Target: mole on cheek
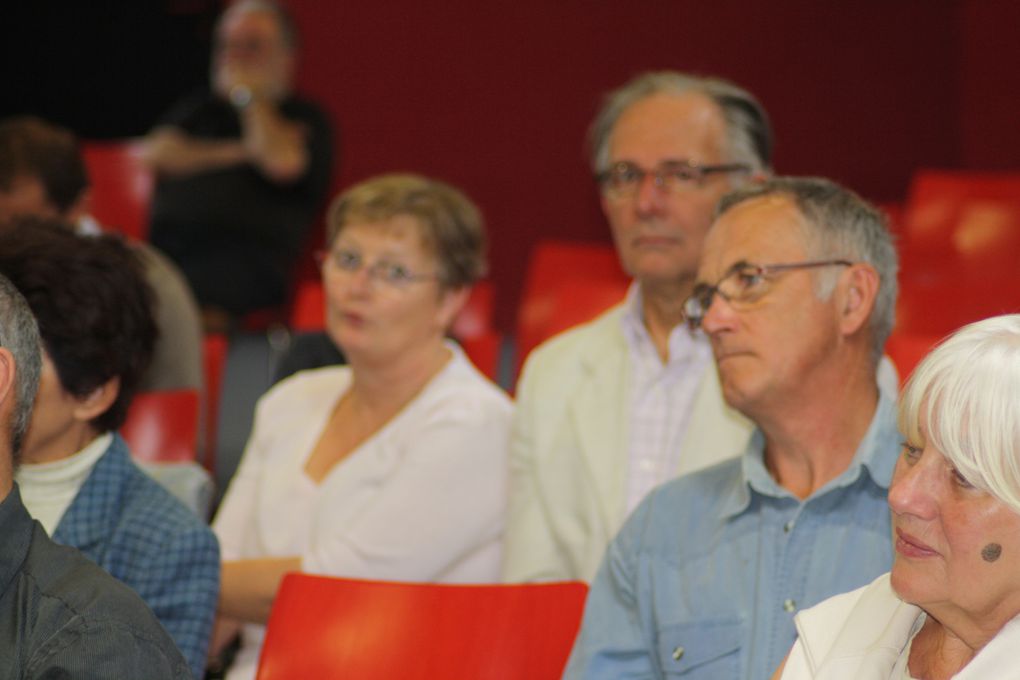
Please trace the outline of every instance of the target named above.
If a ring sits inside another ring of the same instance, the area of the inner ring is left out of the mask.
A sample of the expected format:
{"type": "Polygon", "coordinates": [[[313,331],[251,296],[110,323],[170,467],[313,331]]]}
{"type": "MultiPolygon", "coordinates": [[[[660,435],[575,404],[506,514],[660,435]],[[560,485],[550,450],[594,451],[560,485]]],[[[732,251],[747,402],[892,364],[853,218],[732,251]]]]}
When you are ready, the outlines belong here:
{"type": "Polygon", "coordinates": [[[1001,545],[996,543],[989,543],[982,549],[981,554],[983,560],[990,563],[994,562],[1000,558],[1002,551],[1001,545]]]}

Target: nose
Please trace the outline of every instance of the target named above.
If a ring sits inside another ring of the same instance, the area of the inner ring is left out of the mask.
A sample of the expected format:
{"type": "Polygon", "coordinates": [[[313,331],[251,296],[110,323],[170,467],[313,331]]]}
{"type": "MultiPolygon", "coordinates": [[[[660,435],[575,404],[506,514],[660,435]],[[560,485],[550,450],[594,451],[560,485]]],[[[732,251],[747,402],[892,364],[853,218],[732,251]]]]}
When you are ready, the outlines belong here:
{"type": "Polygon", "coordinates": [[[365,295],[371,291],[374,281],[370,266],[363,265],[347,274],[347,287],[350,292],[354,294],[365,295]]]}
{"type": "Polygon", "coordinates": [[[701,327],[707,334],[711,335],[728,329],[732,329],[736,321],[736,315],[733,309],[727,300],[717,292],[712,297],[709,306],[704,312],[701,323],[701,327]]]}
{"type": "Polygon", "coordinates": [[[654,172],[647,172],[641,179],[637,187],[637,192],[635,198],[635,208],[639,215],[650,215],[661,214],[664,208],[666,199],[666,189],[662,186],[654,172]]]}
{"type": "Polygon", "coordinates": [[[936,486],[938,482],[932,465],[923,456],[912,465],[908,464],[903,455],[897,463],[888,494],[888,502],[891,510],[898,515],[910,515],[923,519],[931,519],[937,512],[936,486]]]}

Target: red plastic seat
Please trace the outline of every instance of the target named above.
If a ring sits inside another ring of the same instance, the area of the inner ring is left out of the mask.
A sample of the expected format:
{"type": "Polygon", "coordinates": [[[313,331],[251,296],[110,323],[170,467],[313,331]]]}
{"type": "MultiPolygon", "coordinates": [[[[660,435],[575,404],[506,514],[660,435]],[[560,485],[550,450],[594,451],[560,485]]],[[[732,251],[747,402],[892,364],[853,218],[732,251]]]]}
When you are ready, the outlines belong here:
{"type": "Polygon", "coordinates": [[[916,334],[894,331],[887,341],[885,348],[885,354],[891,359],[899,374],[901,387],[905,384],[916,366],[934,347],[945,336],[924,334],[916,334]]]}
{"type": "Polygon", "coordinates": [[[459,341],[465,353],[478,370],[494,382],[498,382],[502,342],[503,338],[502,334],[494,331],[490,331],[482,335],[465,339],[459,341]]]}
{"type": "Polygon", "coordinates": [[[517,318],[516,348],[519,367],[526,355],[538,344],[550,335],[549,328],[555,325],[564,326],[555,322],[555,316],[564,309],[558,302],[558,289],[568,282],[573,286],[589,283],[604,284],[615,284],[624,290],[629,283],[629,279],[620,266],[618,257],[612,245],[604,244],[555,241],[542,241],[535,246],[531,254],[517,318]]]}
{"type": "Polygon", "coordinates": [[[927,267],[930,260],[951,260],[978,273],[993,271],[1003,273],[1020,270],[1020,173],[1007,173],[931,170],[921,170],[914,174],[903,220],[903,235],[904,275],[914,276],[913,267],[927,267]]]}
{"type": "Polygon", "coordinates": [[[154,184],[154,174],[142,158],[142,141],[137,139],[113,141],[90,141],[82,143],[81,150],[90,180],[92,191],[91,214],[105,227],[141,240],[147,240],[150,208],[154,184]]]}
{"type": "Polygon", "coordinates": [[[582,582],[523,585],[446,585],[385,582],[330,578],[303,574],[287,574],[275,599],[260,660],[257,680],[291,680],[295,678],[381,680],[551,680],[560,678],[580,623],[587,588],[582,582]]]}
{"type": "Polygon", "coordinates": [[[216,448],[218,433],[218,418],[224,372],[228,348],[228,337],[222,334],[208,334],[203,337],[203,358],[204,392],[205,401],[201,410],[204,424],[205,447],[202,464],[211,474],[215,474],[216,448]]]}
{"type": "Polygon", "coordinates": [[[126,421],[120,431],[127,442],[134,457],[148,462],[172,462],[195,461],[199,418],[199,392],[192,389],[164,390],[140,393],[135,396],[129,409],[126,421]]]}

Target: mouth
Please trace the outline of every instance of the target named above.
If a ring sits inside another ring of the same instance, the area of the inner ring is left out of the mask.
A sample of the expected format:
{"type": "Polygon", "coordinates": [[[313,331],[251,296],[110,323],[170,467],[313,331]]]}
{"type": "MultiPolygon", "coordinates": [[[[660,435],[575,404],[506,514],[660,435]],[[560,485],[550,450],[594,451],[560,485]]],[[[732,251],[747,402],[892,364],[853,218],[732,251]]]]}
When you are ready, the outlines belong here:
{"type": "Polygon", "coordinates": [[[939,554],[935,549],[921,541],[917,538],[897,528],[895,531],[896,535],[895,550],[899,554],[909,558],[926,558],[938,556],[939,554]]]}
{"type": "Polygon", "coordinates": [[[635,237],[632,241],[633,246],[639,248],[661,248],[677,246],[679,242],[678,239],[672,237],[660,235],[644,235],[635,237]]]}

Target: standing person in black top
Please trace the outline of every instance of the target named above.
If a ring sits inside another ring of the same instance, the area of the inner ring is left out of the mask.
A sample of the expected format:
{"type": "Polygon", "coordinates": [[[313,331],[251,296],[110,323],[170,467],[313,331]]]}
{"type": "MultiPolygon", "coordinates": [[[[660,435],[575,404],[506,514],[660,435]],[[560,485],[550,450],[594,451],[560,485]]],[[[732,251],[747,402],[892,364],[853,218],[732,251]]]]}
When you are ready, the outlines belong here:
{"type": "Polygon", "coordinates": [[[145,678],[159,680],[185,680],[193,676],[174,643],[136,593],[71,548],[52,543],[39,523],[32,520],[22,503],[13,473],[30,418],[41,369],[40,341],[37,327],[26,302],[7,279],[0,275],[0,680],[59,678],[94,680],[113,678],[145,678]]]}
{"type": "Polygon", "coordinates": [[[207,330],[224,330],[233,318],[257,309],[278,306],[286,300],[291,269],[328,185],[332,160],[330,126],[324,114],[313,104],[292,95],[297,35],[292,19],[277,4],[264,0],[242,0],[230,6],[217,25],[210,92],[191,97],[174,108],[148,136],[147,158],[158,174],[150,226],[151,241],[179,264],[199,300],[207,330]]]}

